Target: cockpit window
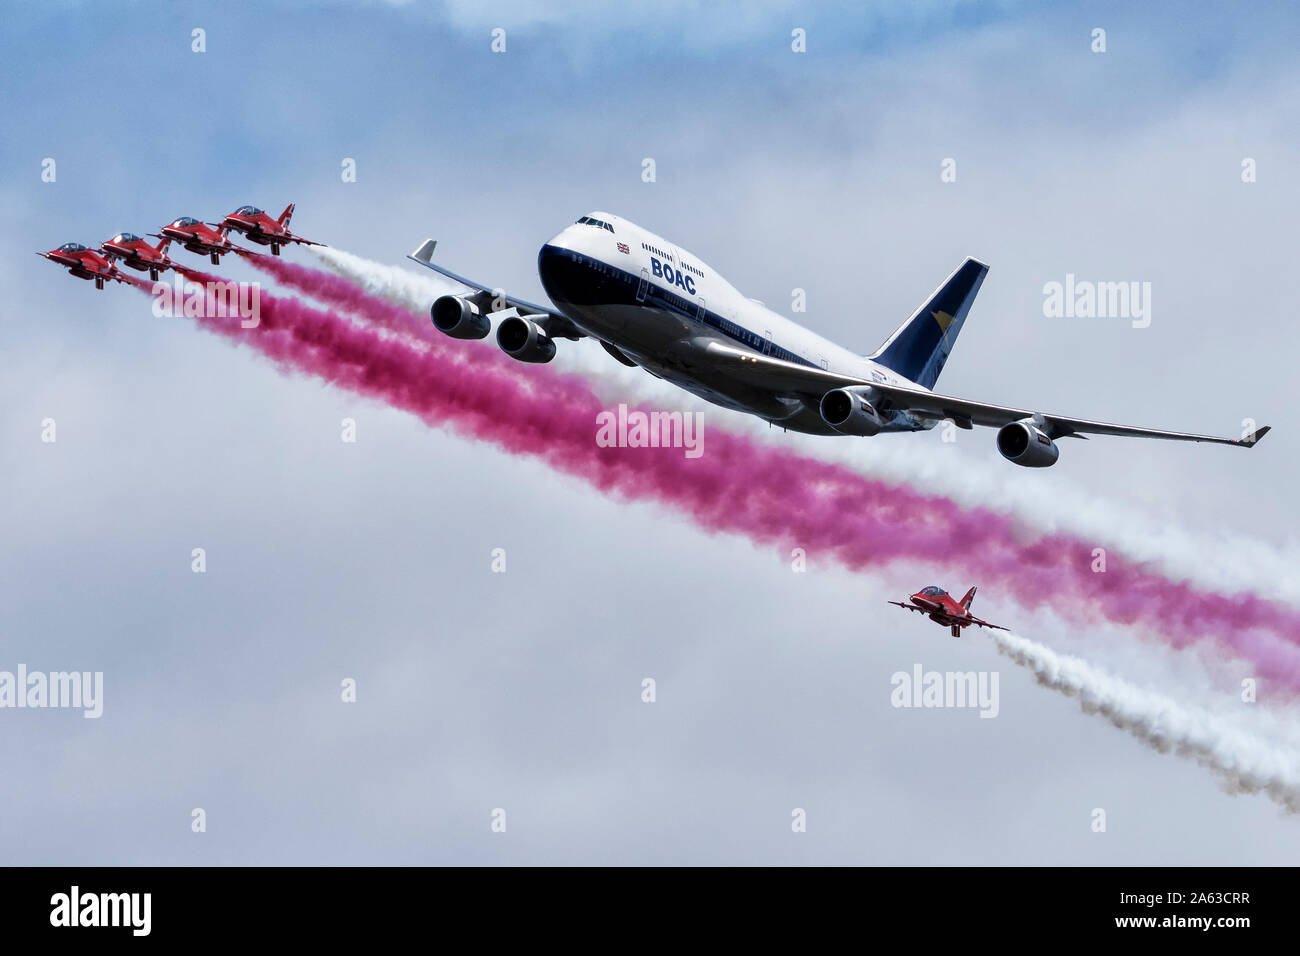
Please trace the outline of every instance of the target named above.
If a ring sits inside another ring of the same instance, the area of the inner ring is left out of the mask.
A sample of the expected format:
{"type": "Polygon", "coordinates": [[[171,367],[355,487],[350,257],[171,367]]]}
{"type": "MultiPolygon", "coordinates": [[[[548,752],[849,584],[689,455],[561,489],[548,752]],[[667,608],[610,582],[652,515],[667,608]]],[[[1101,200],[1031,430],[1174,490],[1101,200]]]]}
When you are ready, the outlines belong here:
{"type": "Polygon", "coordinates": [[[587,224],[613,233],[614,230],[611,224],[588,216],[584,216],[577,221],[576,224],[587,224]]]}
{"type": "Polygon", "coordinates": [[[60,247],[59,251],[69,253],[83,251],[87,248],[80,243],[70,242],[60,247]]]}
{"type": "Polygon", "coordinates": [[[124,232],[116,235],[113,240],[114,243],[125,243],[138,241],[139,237],[128,232],[124,232]]]}
{"type": "Polygon", "coordinates": [[[946,595],[946,591],[935,586],[929,586],[924,588],[921,593],[928,596],[936,597],[946,595]]]}
{"type": "Polygon", "coordinates": [[[236,210],[236,214],[247,216],[256,215],[262,213],[262,210],[250,205],[245,205],[236,210]]]}

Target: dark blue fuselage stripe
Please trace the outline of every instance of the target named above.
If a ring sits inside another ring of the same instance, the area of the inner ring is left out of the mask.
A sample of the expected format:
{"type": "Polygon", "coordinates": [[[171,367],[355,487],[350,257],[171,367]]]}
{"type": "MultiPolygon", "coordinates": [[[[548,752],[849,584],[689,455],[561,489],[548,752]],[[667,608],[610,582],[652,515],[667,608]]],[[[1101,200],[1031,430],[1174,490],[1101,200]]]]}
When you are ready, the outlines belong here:
{"type": "Polygon", "coordinates": [[[615,304],[652,305],[680,315],[692,321],[703,324],[746,347],[776,358],[815,368],[823,367],[780,346],[774,342],[706,308],[701,310],[689,300],[659,287],[653,281],[647,280],[647,290],[644,300],[636,300],[635,290],[643,278],[582,253],[550,247],[552,255],[566,258],[597,271],[599,267],[613,273],[613,277],[634,289],[627,301],[597,303],[611,305],[615,304]]]}

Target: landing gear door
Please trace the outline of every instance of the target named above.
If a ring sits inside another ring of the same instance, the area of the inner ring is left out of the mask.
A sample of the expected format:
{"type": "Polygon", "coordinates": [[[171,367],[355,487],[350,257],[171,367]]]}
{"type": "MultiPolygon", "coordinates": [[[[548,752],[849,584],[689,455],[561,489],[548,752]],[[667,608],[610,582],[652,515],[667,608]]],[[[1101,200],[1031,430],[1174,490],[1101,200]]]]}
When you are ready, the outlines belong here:
{"type": "Polygon", "coordinates": [[[645,300],[649,282],[649,277],[648,270],[643,268],[641,271],[641,276],[636,295],[636,301],[642,304],[645,300]]]}

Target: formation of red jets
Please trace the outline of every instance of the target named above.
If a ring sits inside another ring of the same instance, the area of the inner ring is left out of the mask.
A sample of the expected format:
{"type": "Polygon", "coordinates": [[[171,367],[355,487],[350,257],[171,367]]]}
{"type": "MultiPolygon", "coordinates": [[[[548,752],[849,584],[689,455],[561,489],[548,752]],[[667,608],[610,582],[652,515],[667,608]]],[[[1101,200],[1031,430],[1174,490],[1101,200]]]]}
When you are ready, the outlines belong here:
{"type": "Polygon", "coordinates": [[[290,244],[323,245],[294,234],[288,227],[296,205],[291,202],[277,218],[272,218],[262,210],[245,204],[223,218],[222,223],[206,223],[188,216],[178,218],[150,236],[159,240],[156,246],[137,235],[127,232],[118,233],[95,250],[74,241],[39,255],[67,269],[71,275],[94,282],[97,289],[103,289],[106,281],[127,282],[129,277],[118,268],[118,262],[131,269],[149,274],[151,280],[157,281],[161,273],[169,268],[186,275],[185,267],[175,262],[167,252],[173,241],[191,252],[209,256],[212,265],[219,265],[221,256],[227,253],[253,254],[231,242],[227,235],[232,231],[239,233],[248,241],[270,247],[271,254],[279,256],[281,246],[290,244]]]}

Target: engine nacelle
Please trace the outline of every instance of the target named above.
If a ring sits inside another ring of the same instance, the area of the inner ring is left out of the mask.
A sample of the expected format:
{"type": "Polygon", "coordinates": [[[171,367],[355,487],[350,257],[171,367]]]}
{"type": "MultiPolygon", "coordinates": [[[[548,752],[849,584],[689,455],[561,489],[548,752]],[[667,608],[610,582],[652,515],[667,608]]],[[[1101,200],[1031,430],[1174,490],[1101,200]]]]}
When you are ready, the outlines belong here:
{"type": "Polygon", "coordinates": [[[554,342],[537,323],[526,318],[510,317],[500,322],[497,331],[497,341],[500,348],[509,356],[520,361],[534,363],[545,363],[551,361],[557,352],[554,342]]]}
{"type": "Polygon", "coordinates": [[[1059,449],[1047,434],[1042,431],[1033,419],[1027,419],[1005,425],[998,431],[996,440],[999,453],[1010,462],[1026,467],[1045,467],[1053,465],[1059,458],[1059,449]]]}
{"type": "Polygon", "coordinates": [[[834,429],[844,434],[859,436],[874,436],[884,428],[886,422],[872,403],[876,397],[876,391],[869,387],[835,389],[827,392],[822,398],[819,406],[822,419],[834,429]]]}
{"type": "Polygon", "coordinates": [[[487,336],[491,329],[491,322],[487,317],[482,315],[474,304],[461,297],[452,295],[444,295],[435,300],[430,311],[433,323],[438,330],[451,337],[461,339],[481,339],[487,336]]]}

